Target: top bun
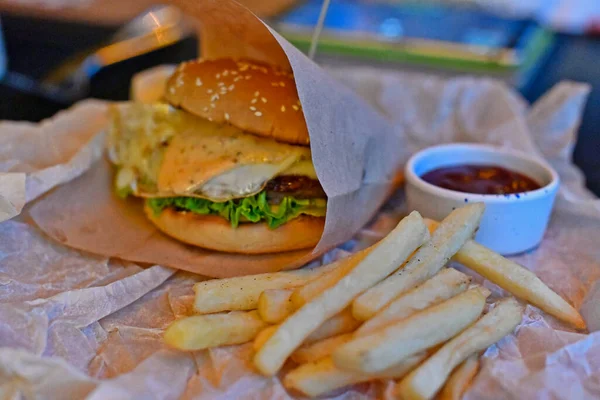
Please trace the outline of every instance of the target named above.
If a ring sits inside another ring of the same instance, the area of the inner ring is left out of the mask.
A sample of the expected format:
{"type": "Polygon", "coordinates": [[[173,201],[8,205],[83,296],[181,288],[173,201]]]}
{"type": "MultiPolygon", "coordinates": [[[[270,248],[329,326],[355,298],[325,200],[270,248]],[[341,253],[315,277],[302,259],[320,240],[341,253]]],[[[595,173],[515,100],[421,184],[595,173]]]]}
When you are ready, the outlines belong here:
{"type": "Polygon", "coordinates": [[[165,97],[168,102],[175,107],[179,107],[193,114],[218,123],[229,123],[243,130],[257,135],[292,144],[308,145],[310,141],[306,124],[300,103],[294,79],[291,73],[262,64],[245,60],[236,61],[232,59],[217,59],[213,60],[200,60],[183,63],[167,82],[165,97]]]}

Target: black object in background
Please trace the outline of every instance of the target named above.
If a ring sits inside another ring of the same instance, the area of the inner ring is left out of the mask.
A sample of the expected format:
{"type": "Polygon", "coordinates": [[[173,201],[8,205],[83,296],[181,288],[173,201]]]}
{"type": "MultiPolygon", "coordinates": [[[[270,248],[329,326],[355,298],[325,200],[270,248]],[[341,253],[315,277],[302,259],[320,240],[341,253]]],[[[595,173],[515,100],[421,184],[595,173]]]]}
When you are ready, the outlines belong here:
{"type": "MultiPolygon", "coordinates": [[[[2,19],[8,62],[8,69],[36,78],[40,78],[74,54],[105,42],[119,28],[29,18],[3,15],[2,19]]],[[[111,100],[126,100],[129,96],[131,78],[138,72],[157,65],[171,63],[175,64],[197,57],[198,44],[196,38],[187,38],[173,45],[102,69],[91,81],[90,97],[111,100]]],[[[60,110],[66,108],[64,105],[22,93],[0,84],[0,119],[37,121],[50,117],[60,110]]]]}

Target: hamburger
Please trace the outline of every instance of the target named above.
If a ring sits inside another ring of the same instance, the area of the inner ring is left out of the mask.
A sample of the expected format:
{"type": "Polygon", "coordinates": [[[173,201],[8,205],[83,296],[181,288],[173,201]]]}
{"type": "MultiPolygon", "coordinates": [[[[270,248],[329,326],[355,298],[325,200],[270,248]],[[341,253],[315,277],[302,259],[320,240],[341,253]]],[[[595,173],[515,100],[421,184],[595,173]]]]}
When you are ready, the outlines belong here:
{"type": "Polygon", "coordinates": [[[290,72],[269,65],[247,60],[216,59],[194,61],[181,64],[167,82],[162,102],[154,104],[123,103],[111,108],[112,123],[108,133],[108,156],[115,168],[115,190],[120,197],[134,196],[143,199],[145,216],[163,233],[188,244],[217,251],[251,254],[273,253],[303,249],[315,246],[323,233],[327,199],[312,164],[309,135],[293,77],[290,72]]]}

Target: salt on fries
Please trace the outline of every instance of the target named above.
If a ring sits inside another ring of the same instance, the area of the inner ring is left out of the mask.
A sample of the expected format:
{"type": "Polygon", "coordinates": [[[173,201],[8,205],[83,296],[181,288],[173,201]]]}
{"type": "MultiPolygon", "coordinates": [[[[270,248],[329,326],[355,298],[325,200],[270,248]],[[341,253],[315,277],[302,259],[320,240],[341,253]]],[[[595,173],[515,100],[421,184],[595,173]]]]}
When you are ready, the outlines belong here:
{"type": "Polygon", "coordinates": [[[443,270],[439,273],[414,289],[399,297],[362,325],[357,331],[357,335],[363,335],[376,330],[394,321],[397,321],[410,316],[419,311],[446,300],[463,292],[467,289],[471,281],[470,277],[452,268],[448,268],[443,270]]]}
{"type": "Polygon", "coordinates": [[[518,325],[522,318],[522,308],[514,298],[508,298],[497,302],[494,308],[477,322],[444,345],[439,350],[397,384],[397,390],[403,399],[409,400],[430,399],[439,391],[454,368],[468,357],[484,349],[497,342],[512,331],[518,325]]]}
{"type": "Polygon", "coordinates": [[[399,295],[411,289],[436,274],[474,233],[478,226],[484,210],[484,205],[480,203],[475,203],[455,210],[444,219],[429,241],[418,250],[404,267],[354,300],[353,307],[353,315],[360,320],[367,320],[399,295]]]}
{"type": "Polygon", "coordinates": [[[218,279],[203,281],[194,285],[195,297],[194,309],[196,313],[203,314],[234,310],[251,310],[257,308],[259,296],[266,289],[287,289],[300,286],[330,271],[334,267],[330,265],[320,268],[283,272],[269,273],[222,279],[218,279]]]}
{"type": "Polygon", "coordinates": [[[196,286],[195,311],[201,314],[176,321],[166,330],[164,338],[167,344],[182,350],[195,350],[254,341],[254,365],[267,377],[277,373],[288,358],[300,364],[282,379],[286,387],[311,396],[318,396],[345,386],[375,379],[400,379],[393,389],[404,399],[430,399],[439,394],[440,400],[452,400],[460,398],[477,372],[481,352],[513,330],[522,318],[522,307],[512,298],[499,301],[487,314],[481,316],[490,290],[477,286],[469,287],[472,278],[454,269],[444,267],[451,258],[478,273],[517,297],[578,328],[585,328],[585,323],[577,311],[531,272],[471,240],[482,216],[483,204],[473,204],[454,211],[440,223],[422,219],[418,213],[412,213],[401,221],[391,233],[377,244],[326,266],[310,270],[282,272],[200,282],[196,286]]]}
{"type": "Polygon", "coordinates": [[[305,339],[304,343],[310,344],[337,335],[354,331],[360,324],[353,316],[350,309],[347,308],[327,320],[322,324],[305,339]]]}
{"type": "Polygon", "coordinates": [[[266,322],[274,324],[279,323],[285,319],[294,310],[289,296],[294,292],[290,289],[269,289],[262,292],[259,297],[257,306],[260,317],[266,322]]]}
{"type": "Polygon", "coordinates": [[[250,341],[267,325],[258,315],[257,311],[242,312],[244,311],[233,311],[235,312],[215,314],[194,316],[181,319],[170,325],[165,332],[164,337],[165,342],[171,346],[183,350],[197,350],[226,345],[240,344],[250,341]]]}
{"type": "Polygon", "coordinates": [[[297,349],[290,357],[295,362],[299,364],[314,362],[324,358],[330,356],[337,347],[351,340],[353,336],[351,333],[346,333],[328,338],[314,343],[304,345],[297,349]]]}
{"type": "MultiPolygon", "coordinates": [[[[331,338],[331,337],[354,331],[360,323],[353,318],[349,309],[346,309],[335,315],[326,321],[313,332],[304,340],[303,344],[308,345],[331,338]]],[[[258,334],[254,341],[254,347],[257,351],[279,327],[279,325],[270,325],[258,334]]]]}
{"type": "Polygon", "coordinates": [[[453,371],[443,388],[438,397],[438,400],[461,400],[468,387],[478,372],[479,368],[479,354],[474,354],[469,357],[453,371]]]}
{"type": "Polygon", "coordinates": [[[400,221],[394,230],[386,237],[354,268],[333,286],[326,290],[287,318],[265,344],[254,356],[254,363],[260,372],[267,376],[271,376],[279,371],[285,361],[293,351],[301,345],[303,341],[325,321],[348,306],[357,295],[383,279],[392,272],[418,247],[428,238],[429,233],[420,215],[415,211],[400,221]]]}
{"type": "Polygon", "coordinates": [[[489,291],[480,287],[476,287],[444,302],[426,309],[365,336],[361,336],[341,346],[333,353],[332,358],[338,367],[358,372],[373,373],[382,371],[398,363],[407,357],[417,353],[431,348],[452,338],[476,320],[481,314],[485,306],[489,291]]]}
{"type": "Polygon", "coordinates": [[[316,297],[327,289],[333,286],[355,267],[358,263],[362,261],[366,256],[374,247],[374,245],[359,252],[353,254],[346,258],[337,261],[331,264],[334,268],[319,278],[303,286],[297,288],[290,298],[295,309],[298,309],[311,300],[316,297]]]}
{"type": "Polygon", "coordinates": [[[335,389],[350,385],[377,379],[398,379],[405,375],[427,356],[424,352],[412,356],[395,365],[390,368],[375,374],[358,373],[340,369],[336,366],[330,358],[325,358],[313,363],[304,364],[294,370],[290,371],[284,378],[284,385],[288,388],[297,390],[309,396],[314,397],[331,391],[335,389]]]}
{"type": "Polygon", "coordinates": [[[259,332],[258,333],[254,339],[253,343],[253,347],[255,351],[261,348],[264,344],[276,330],[277,329],[277,325],[270,325],[272,326],[268,326],[259,332]]]}

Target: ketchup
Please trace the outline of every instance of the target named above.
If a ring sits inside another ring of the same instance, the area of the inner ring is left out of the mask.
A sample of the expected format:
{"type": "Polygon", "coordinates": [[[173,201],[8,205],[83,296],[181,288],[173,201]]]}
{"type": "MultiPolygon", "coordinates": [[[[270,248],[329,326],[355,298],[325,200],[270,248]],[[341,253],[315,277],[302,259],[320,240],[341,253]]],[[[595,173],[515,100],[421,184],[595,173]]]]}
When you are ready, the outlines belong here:
{"type": "Polygon", "coordinates": [[[436,169],[428,172],[421,177],[425,181],[439,187],[456,191],[477,194],[511,194],[525,192],[535,190],[541,187],[537,182],[527,176],[517,172],[506,169],[502,167],[490,165],[459,165],[457,166],[445,167],[436,169]]]}

